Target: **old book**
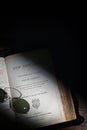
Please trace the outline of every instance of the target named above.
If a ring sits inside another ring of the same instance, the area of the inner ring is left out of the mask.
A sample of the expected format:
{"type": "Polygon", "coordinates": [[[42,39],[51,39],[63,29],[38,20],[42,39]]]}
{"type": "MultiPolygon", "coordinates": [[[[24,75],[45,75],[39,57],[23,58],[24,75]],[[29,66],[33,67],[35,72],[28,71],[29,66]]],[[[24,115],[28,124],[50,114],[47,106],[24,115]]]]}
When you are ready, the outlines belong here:
{"type": "Polygon", "coordinates": [[[42,49],[40,50],[36,50],[28,52],[29,51],[20,53],[12,54],[8,56],[4,57],[0,57],[0,88],[4,90],[7,94],[9,98],[5,99],[5,101],[1,103],[0,104],[0,109],[4,110],[6,112],[7,110],[8,115],[12,115],[15,119],[23,120],[22,121],[31,127],[35,127],[35,128],[47,126],[61,123],[74,120],[76,119],[76,114],[72,97],[70,92],[64,85],[59,82],[55,74],[52,57],[50,50],[46,49],[42,49]],[[20,101],[22,101],[22,105],[18,106],[19,103],[20,105],[20,101]],[[17,99],[21,99],[17,104],[17,99]],[[16,106],[15,108],[14,104],[15,102],[16,106]],[[26,105],[23,107],[24,103],[26,105]],[[10,106],[9,103],[9,99],[10,101],[10,106]]]}

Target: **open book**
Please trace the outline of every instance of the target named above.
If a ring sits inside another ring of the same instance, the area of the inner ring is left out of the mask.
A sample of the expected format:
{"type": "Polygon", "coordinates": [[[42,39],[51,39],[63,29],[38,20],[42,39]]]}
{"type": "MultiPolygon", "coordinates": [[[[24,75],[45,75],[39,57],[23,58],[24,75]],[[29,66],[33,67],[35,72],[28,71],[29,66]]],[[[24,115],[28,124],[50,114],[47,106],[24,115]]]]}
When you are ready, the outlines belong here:
{"type": "MultiPolygon", "coordinates": [[[[0,88],[4,89],[8,94],[10,98],[10,99],[14,98],[19,97],[25,100],[29,103],[29,111],[26,113],[18,113],[14,111],[10,108],[9,114],[11,112],[15,117],[16,115],[16,119],[18,118],[28,124],[34,127],[42,127],[56,124],[69,121],[76,119],[76,115],[72,98],[70,91],[61,84],[60,83],[57,79],[55,75],[52,58],[50,51],[48,49],[42,50],[36,50],[29,52],[18,53],[4,57],[0,57],[0,88]]],[[[7,105],[6,101],[5,100],[5,105],[3,109],[7,109],[6,105],[7,105]]]]}

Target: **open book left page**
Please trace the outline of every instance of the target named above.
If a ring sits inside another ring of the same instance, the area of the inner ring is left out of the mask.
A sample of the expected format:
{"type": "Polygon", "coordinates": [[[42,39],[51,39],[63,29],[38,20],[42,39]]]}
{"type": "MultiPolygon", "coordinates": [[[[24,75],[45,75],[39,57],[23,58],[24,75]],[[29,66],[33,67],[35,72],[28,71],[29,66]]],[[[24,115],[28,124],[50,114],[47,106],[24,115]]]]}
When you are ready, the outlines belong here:
{"type": "Polygon", "coordinates": [[[6,68],[5,59],[2,57],[0,57],[0,89],[4,92],[6,92],[7,96],[5,100],[2,102],[0,102],[0,112],[1,112],[9,117],[11,117],[14,121],[15,115],[14,117],[14,113],[10,108],[10,104],[11,96],[9,84],[7,72],[6,68]]]}

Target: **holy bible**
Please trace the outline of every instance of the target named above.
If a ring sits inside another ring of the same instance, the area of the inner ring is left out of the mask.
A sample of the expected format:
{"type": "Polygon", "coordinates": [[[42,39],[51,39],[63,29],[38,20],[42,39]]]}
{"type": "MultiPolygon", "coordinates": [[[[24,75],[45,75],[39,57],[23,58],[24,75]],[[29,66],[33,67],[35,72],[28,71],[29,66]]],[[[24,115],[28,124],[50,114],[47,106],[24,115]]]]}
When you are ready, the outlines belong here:
{"type": "Polygon", "coordinates": [[[5,102],[0,102],[0,111],[4,111],[7,114],[11,116],[15,119],[17,119],[21,120],[25,123],[31,127],[38,128],[61,123],[74,120],[76,119],[76,114],[72,97],[69,89],[67,88],[62,84],[61,84],[55,74],[55,71],[52,58],[52,54],[51,54],[50,50],[46,49],[39,49],[41,50],[37,50],[18,53],[9,55],[5,57],[0,57],[0,89],[2,89],[8,95],[4,101],[5,102]],[[16,106],[15,108],[14,104],[15,102],[16,106]],[[22,102],[22,105],[19,103],[22,102]],[[24,107],[22,106],[25,105],[24,107]]]}

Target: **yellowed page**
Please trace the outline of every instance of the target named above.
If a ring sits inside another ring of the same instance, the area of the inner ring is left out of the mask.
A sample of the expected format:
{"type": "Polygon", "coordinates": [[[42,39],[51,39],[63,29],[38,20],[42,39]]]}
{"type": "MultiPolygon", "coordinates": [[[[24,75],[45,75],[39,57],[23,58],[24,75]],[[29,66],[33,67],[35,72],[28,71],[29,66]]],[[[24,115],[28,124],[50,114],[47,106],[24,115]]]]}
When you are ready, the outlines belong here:
{"type": "Polygon", "coordinates": [[[61,99],[60,94],[58,87],[57,81],[54,73],[52,61],[50,53],[48,50],[38,50],[40,51],[36,51],[21,53],[14,55],[13,55],[6,57],[6,63],[9,80],[10,86],[18,90],[22,93],[22,98],[27,100],[29,102],[30,106],[30,111],[26,114],[18,114],[19,117],[23,118],[26,123],[27,121],[27,123],[37,127],[49,125],[62,122],[65,121],[65,117],[64,113],[61,99]]]}

